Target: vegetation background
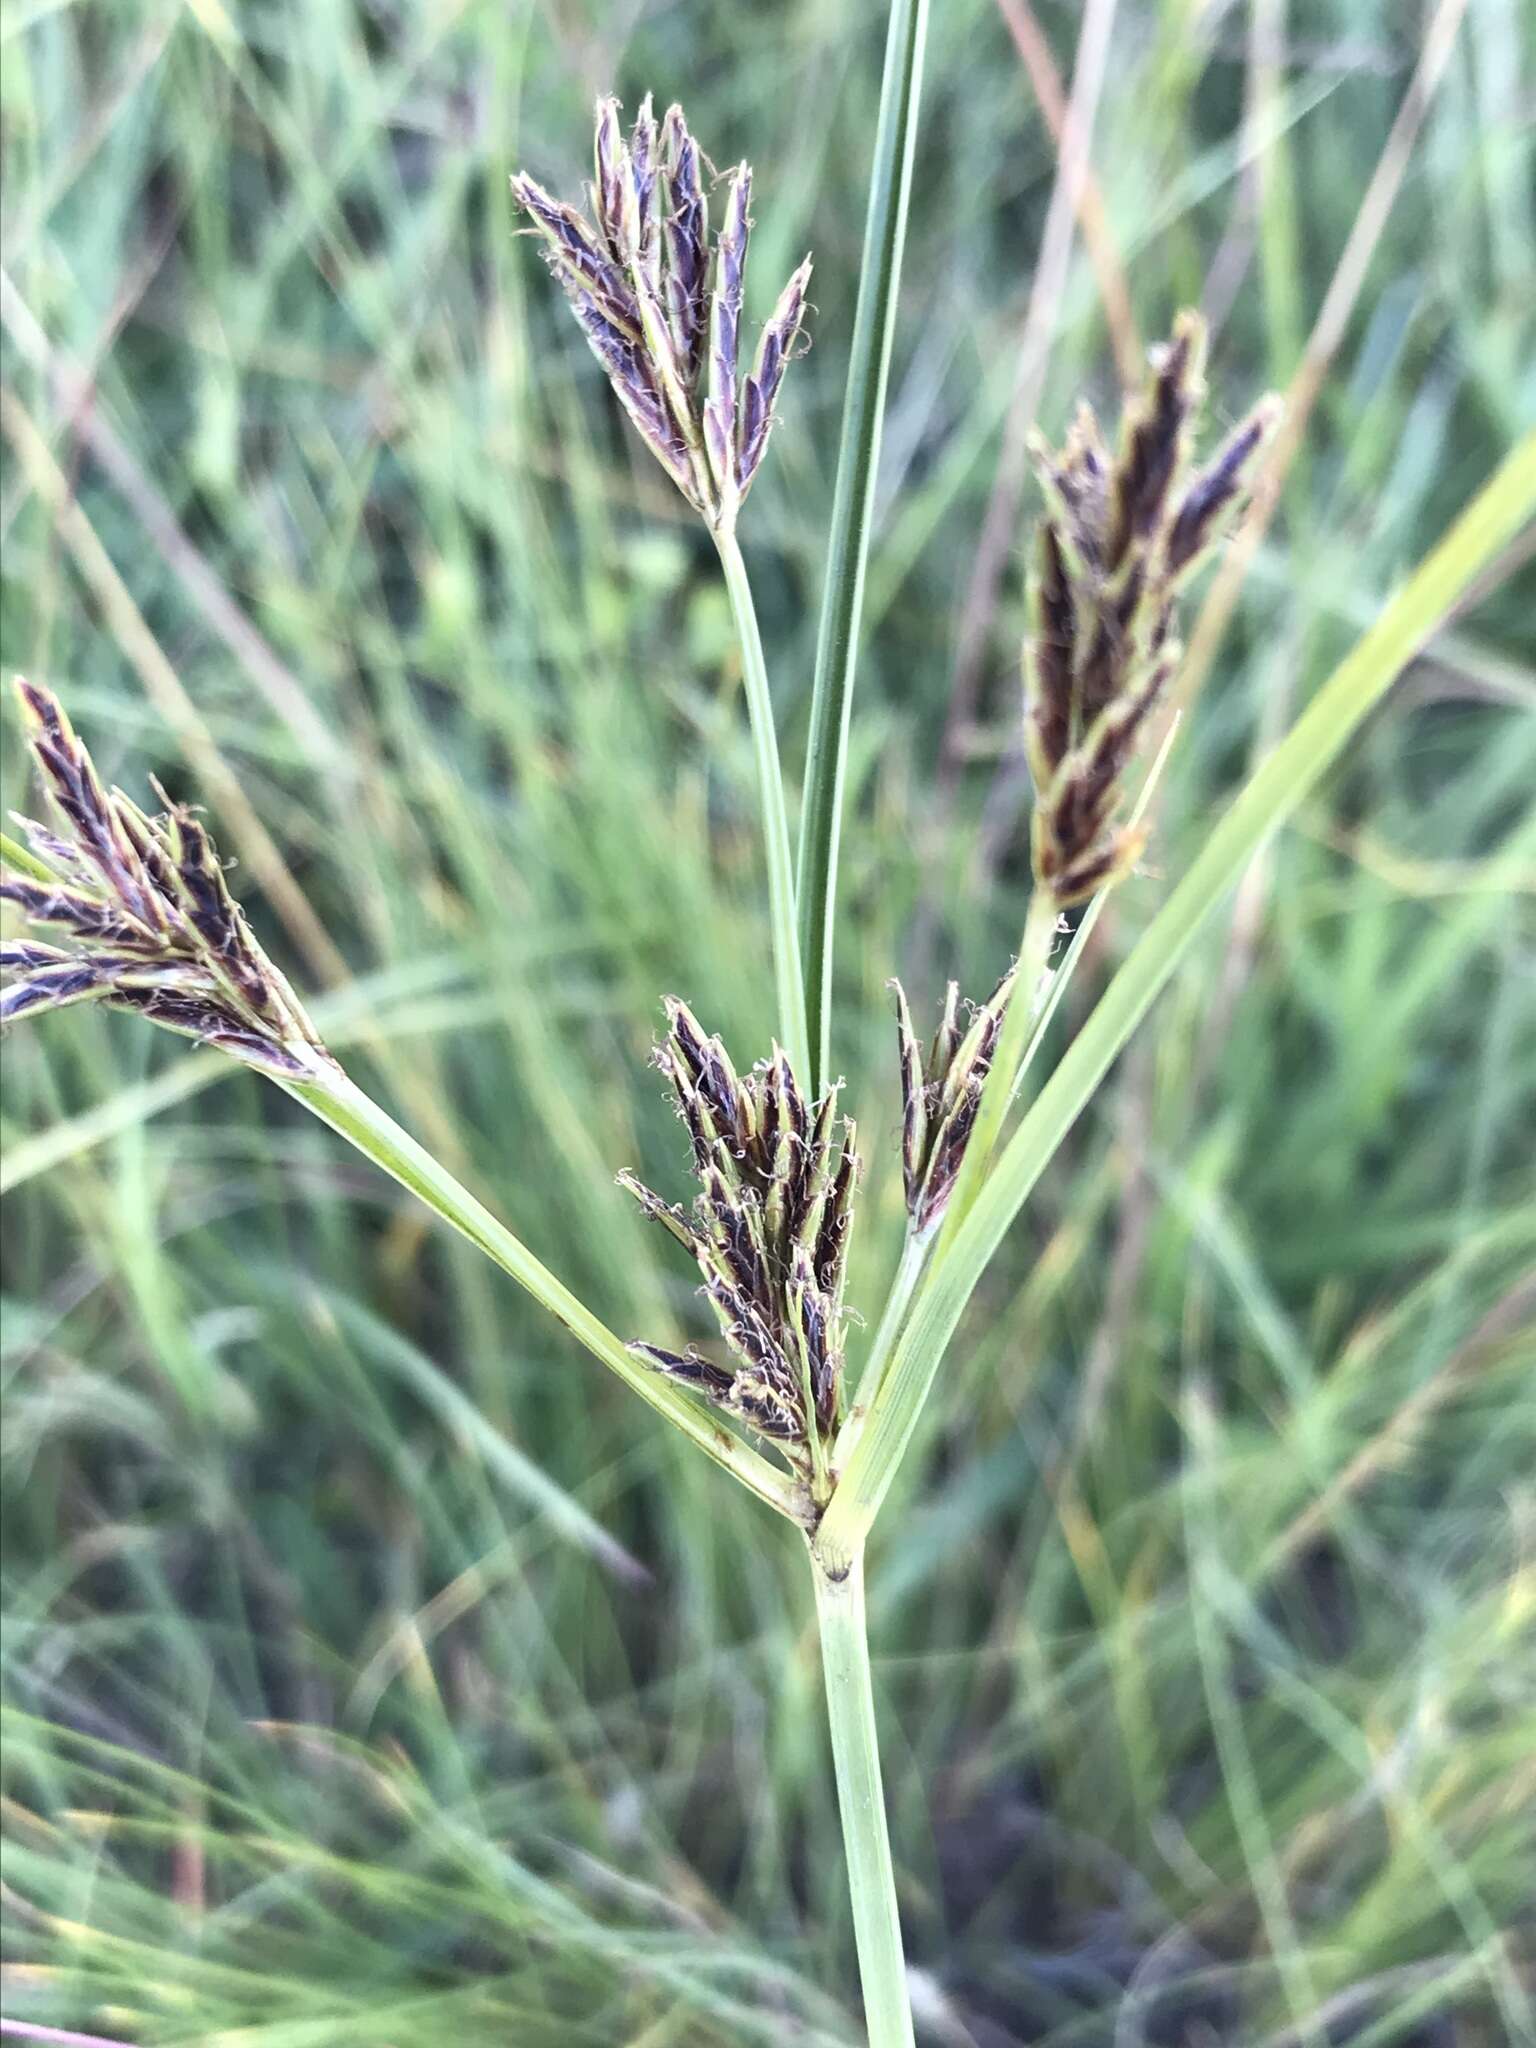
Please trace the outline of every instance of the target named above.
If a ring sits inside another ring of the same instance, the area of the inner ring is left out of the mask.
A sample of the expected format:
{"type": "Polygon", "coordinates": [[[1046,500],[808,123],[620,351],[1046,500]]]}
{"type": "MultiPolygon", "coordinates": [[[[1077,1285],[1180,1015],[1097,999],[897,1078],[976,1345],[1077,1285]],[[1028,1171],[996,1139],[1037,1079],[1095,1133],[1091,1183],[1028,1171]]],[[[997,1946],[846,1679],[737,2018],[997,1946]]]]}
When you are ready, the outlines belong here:
{"type": "MultiPolygon", "coordinates": [[[[626,428],[510,211],[509,170],[575,183],[598,89],[680,98],[717,164],[756,164],[759,288],[816,250],[814,339],[743,524],[792,772],[800,757],[881,52],[880,10],[860,1],[11,2],[0,33],[5,160],[4,662],[60,687],[108,774],[202,796],[261,929],[361,1076],[621,1332],[663,1337],[696,1314],[686,1274],[611,1182],[622,1165],[681,1195],[683,1151],[646,1058],[663,991],[684,993],[745,1061],[763,1053],[770,990],[750,757],[727,610],[707,542],[626,428]]],[[[1435,640],[1303,821],[1249,874],[1067,1147],[988,1280],[954,1351],[927,1444],[875,1540],[872,1620],[904,1914],[932,2043],[1473,2048],[1532,2039],[1536,1822],[1536,1460],[1530,1159],[1536,1120],[1536,694],[1529,562],[1435,640]]],[[[151,2048],[641,2048],[856,2041],[851,1947],[808,1601],[796,1545],[461,1246],[259,1081],[126,1022],[73,1011],[5,1046],[5,2015],[151,2048]]],[[[890,972],[930,1007],[949,973],[980,994],[1017,940],[1027,866],[1016,728],[1028,421],[1058,433],[1079,393],[1114,411],[1117,363],[1189,301],[1210,312],[1217,423],[1312,360],[1326,372],[1285,494],[1167,779],[1147,871],[1119,893],[1067,1007],[1079,1015],[1241,775],[1536,413],[1533,16],[1522,0],[946,1],[935,12],[856,721],[836,1051],[868,1141],[855,1296],[875,1308],[901,1228],[890,972]],[[1048,69],[1070,81],[1080,29],[1094,126],[1086,244],[1060,200],[1048,69]],[[1425,48],[1455,31],[1431,95],[1409,93],[1425,48]]]]}

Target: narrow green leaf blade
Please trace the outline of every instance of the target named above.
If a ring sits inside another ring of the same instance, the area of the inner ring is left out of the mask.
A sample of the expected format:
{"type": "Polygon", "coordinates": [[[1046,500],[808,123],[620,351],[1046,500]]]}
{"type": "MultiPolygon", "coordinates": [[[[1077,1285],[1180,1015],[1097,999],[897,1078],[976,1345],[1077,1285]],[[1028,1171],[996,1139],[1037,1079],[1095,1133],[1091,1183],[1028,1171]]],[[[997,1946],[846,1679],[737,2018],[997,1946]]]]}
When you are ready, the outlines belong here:
{"type": "Polygon", "coordinates": [[[810,1038],[812,1095],[819,1092],[830,1066],[830,991],[838,859],[845,766],[866,563],[914,157],[929,0],[892,0],[848,382],[846,390],[825,585],[819,622],[797,882],[800,940],[810,1038]]]}

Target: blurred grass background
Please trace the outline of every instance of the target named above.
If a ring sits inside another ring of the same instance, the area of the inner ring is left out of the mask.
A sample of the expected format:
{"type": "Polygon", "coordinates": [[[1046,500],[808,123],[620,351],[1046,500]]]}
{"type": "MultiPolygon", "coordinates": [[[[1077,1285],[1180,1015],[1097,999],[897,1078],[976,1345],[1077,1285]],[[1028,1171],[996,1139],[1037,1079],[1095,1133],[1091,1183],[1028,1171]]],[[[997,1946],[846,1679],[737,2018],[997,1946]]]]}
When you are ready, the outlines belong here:
{"type": "MultiPolygon", "coordinates": [[[[3,18],[6,411],[0,657],[61,689],[108,775],[203,797],[254,917],[356,1071],[625,1335],[695,1327],[688,1276],[611,1183],[623,1165],[682,1195],[681,1141],[645,1061],[663,991],[683,993],[746,1061],[763,1053],[770,987],[749,753],[728,616],[707,544],[625,428],[509,210],[509,169],[575,185],[596,90],[680,98],[716,163],[756,163],[758,294],[815,248],[815,334],[743,525],[792,772],[800,754],[880,60],[880,10],[842,0],[767,5],[12,0],[3,18]]],[[[1536,1401],[1532,1401],[1536,695],[1530,567],[1519,564],[1416,663],[1327,792],[1243,884],[1059,1160],[966,1321],[922,1456],[876,1538],[871,1617],[904,1912],[930,2042],[1488,2048],[1532,2038],[1536,1822],[1536,1401]]],[[[119,1020],[72,1011],[5,1045],[5,2014],[121,2041],[259,2048],[677,2048],[857,2040],[850,1941],[808,1603],[797,1547],[463,1247],[257,1080],[119,1020]]],[[[980,994],[1018,937],[1026,861],[1013,743],[1024,514],[988,591],[975,561],[999,455],[1058,157],[1019,47],[1072,74],[1076,7],[954,0],[936,8],[854,742],[836,1051],[869,1152],[854,1297],[873,1310],[900,1237],[896,1076],[884,978],[898,968],[926,1011],[951,972],[980,994]]],[[[1148,871],[1120,893],[1067,1007],[1080,1014],[1240,775],[1536,413],[1532,16],[1522,0],[1472,0],[1365,259],[1302,453],[1169,777],[1148,871]]],[[[1216,422],[1295,374],[1422,49],[1428,12],[1379,0],[1123,0],[1113,14],[1091,157],[1108,249],[1143,337],[1188,301],[1211,311],[1216,422]]],[[[1081,392],[1114,410],[1116,349],[1081,241],[1039,307],[1038,421],[1055,434],[1081,392]]]]}

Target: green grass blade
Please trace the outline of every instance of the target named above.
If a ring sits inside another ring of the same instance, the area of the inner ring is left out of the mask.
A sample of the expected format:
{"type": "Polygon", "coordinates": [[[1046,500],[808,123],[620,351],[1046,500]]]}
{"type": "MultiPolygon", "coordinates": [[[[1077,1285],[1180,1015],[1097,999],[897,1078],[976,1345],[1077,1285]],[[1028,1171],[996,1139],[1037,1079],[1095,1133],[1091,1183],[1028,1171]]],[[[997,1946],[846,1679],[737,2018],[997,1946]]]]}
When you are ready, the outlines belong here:
{"type": "Polygon", "coordinates": [[[1536,433],[1522,440],[1343,663],[1230,807],[1025,1115],[944,1258],[936,1263],[913,1308],[887,1377],[822,1522],[816,1546],[833,1563],[856,1554],[899,1465],[947,1344],[978,1280],[1044,1169],[1148,1009],[1173,975],[1207,917],[1233,886],[1261,843],[1298,808],[1424,641],[1536,509],[1536,433]]]}
{"type": "Polygon", "coordinates": [[[811,1090],[818,1093],[830,1061],[830,991],[841,810],[852,695],[867,554],[912,173],[928,11],[927,0],[892,0],[849,375],[845,398],[826,576],[819,624],[798,873],[800,937],[812,1058],[811,1090]]]}

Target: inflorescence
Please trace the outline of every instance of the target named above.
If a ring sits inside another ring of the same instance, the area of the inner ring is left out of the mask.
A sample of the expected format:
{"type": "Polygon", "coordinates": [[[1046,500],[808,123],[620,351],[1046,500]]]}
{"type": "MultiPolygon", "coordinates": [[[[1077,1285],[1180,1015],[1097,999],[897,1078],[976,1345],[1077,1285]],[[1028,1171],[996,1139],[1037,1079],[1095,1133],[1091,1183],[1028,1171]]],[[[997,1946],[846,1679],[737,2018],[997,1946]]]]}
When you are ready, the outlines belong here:
{"type": "Polygon", "coordinates": [[[0,945],[0,964],[16,977],[0,995],[0,1021],[86,1001],[103,1002],[204,1042],[278,1078],[303,1077],[328,1064],[329,1056],[289,984],[260,947],[230,893],[213,843],[192,810],[168,802],[165,814],[151,818],[118,789],[107,791],[57,699],[47,690],[18,678],[17,686],[32,752],[55,828],[21,819],[32,855],[6,861],[0,896],[19,907],[31,924],[54,930],[65,944],[23,938],[0,945]]]}
{"type": "Polygon", "coordinates": [[[897,980],[889,984],[896,997],[903,1108],[902,1145],[906,1200],[913,1227],[919,1234],[927,1234],[943,1217],[979,1111],[982,1093],[1015,984],[1016,969],[1011,967],[985,1003],[965,1021],[957,983],[948,983],[942,1017],[926,1055],[915,1034],[905,993],[897,980]]]}
{"type": "Polygon", "coordinates": [[[1155,354],[1147,387],[1126,413],[1118,455],[1111,461],[1092,410],[1083,406],[1061,453],[1037,443],[1033,451],[1047,507],[1038,529],[1025,666],[1026,750],[1036,793],[1032,851],[1036,882],[1064,909],[1126,875],[1141,851],[1141,834],[1118,824],[1125,773],[1182,657],[1174,631],[1178,588],[1224,535],[1247,493],[1255,461],[1278,418],[1278,400],[1265,399],[1240,423],[1206,465],[1190,474],[1191,445],[1203,400],[1204,325],[1189,311],[1176,320],[1171,340],[1155,354]]]}
{"type": "Polygon", "coordinates": [[[744,162],[730,176],[723,220],[711,248],[702,156],[676,104],[658,124],[648,95],[626,143],[615,98],[598,101],[591,221],[522,172],[512,178],[513,194],[543,240],[546,260],[571,301],[580,325],[633,423],[681,491],[717,530],[728,531],[762,461],[782,380],[803,322],[811,264],[808,256],[790,278],[761,336],[753,367],[743,375],[740,341],[752,174],[744,162]]]}
{"type": "Polygon", "coordinates": [[[738,1076],[720,1038],[706,1035],[686,1005],[672,997],[665,1003],[669,1028],[655,1059],[671,1086],[689,1137],[700,1191],[690,1214],[669,1204],[627,1172],[619,1181],[693,1255],[734,1363],[728,1367],[700,1355],[636,1342],[630,1350],[779,1444],[815,1484],[843,1407],[844,1287],[858,1165],[853,1121],[840,1116],[836,1084],[816,1104],[806,1104],[782,1049],[744,1078],[738,1076]]]}

